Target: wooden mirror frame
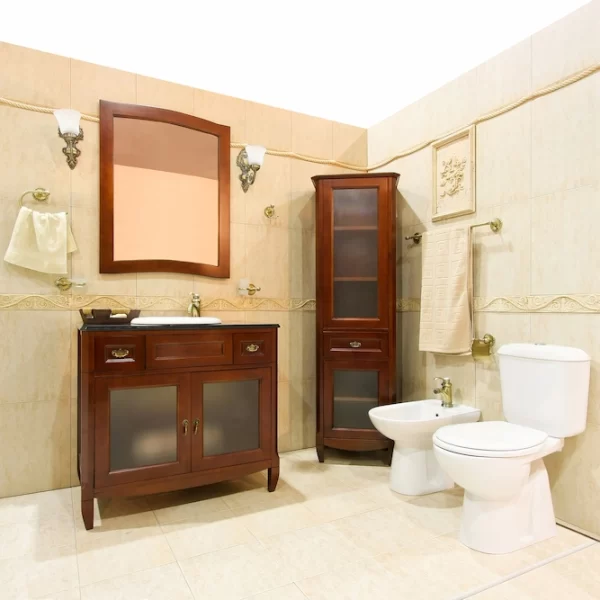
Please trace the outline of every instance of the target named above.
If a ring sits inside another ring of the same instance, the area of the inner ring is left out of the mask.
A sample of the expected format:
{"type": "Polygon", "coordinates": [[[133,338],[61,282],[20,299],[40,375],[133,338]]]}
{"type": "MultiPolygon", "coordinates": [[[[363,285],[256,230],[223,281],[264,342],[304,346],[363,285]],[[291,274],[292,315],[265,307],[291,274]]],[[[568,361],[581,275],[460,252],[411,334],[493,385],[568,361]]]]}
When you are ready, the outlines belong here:
{"type": "Polygon", "coordinates": [[[190,274],[219,278],[229,278],[230,274],[230,128],[190,115],[160,108],[100,100],[100,236],[99,241],[100,273],[167,272],[190,274]],[[218,140],[218,212],[219,232],[218,265],[170,260],[114,260],[114,117],[161,122],[188,128],[216,136],[218,140]]]}

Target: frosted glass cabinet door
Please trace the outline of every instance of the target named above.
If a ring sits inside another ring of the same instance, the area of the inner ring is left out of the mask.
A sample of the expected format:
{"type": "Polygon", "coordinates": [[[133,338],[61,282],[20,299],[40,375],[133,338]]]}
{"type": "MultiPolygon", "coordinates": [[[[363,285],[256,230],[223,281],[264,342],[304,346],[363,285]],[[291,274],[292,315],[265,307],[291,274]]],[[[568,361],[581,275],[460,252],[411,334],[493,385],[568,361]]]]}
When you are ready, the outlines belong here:
{"type": "Polygon", "coordinates": [[[178,429],[177,424],[177,385],[131,388],[110,390],[110,472],[138,468],[165,463],[171,463],[177,460],[178,429]]]}
{"type": "Polygon", "coordinates": [[[317,246],[319,254],[317,268],[324,319],[323,327],[343,327],[386,328],[389,320],[389,290],[396,286],[390,282],[390,249],[393,245],[390,233],[392,213],[388,179],[382,177],[360,180],[349,178],[334,179],[324,182],[320,192],[317,246]]]}
{"type": "Polygon", "coordinates": [[[391,400],[389,385],[389,375],[387,363],[373,361],[365,366],[365,361],[339,360],[325,361],[324,370],[324,392],[327,399],[324,417],[324,428],[326,437],[352,437],[372,439],[380,439],[380,435],[375,429],[368,415],[370,409],[382,404],[388,404],[391,400]]]}
{"type": "Polygon", "coordinates": [[[153,376],[130,376],[114,377],[98,380],[96,416],[97,460],[97,473],[103,485],[109,485],[186,472],[190,469],[190,440],[191,434],[189,420],[190,392],[189,375],[157,375],[153,376]]]}
{"type": "Polygon", "coordinates": [[[333,319],[357,318],[376,319],[379,315],[378,254],[378,190],[375,186],[369,188],[337,189],[332,190],[333,198],[333,319]]]}
{"type": "Polygon", "coordinates": [[[264,416],[271,414],[267,406],[272,391],[271,369],[266,368],[199,373],[193,375],[192,393],[193,441],[192,469],[210,468],[260,460],[266,456],[272,434],[271,430],[272,422],[264,416]]]}

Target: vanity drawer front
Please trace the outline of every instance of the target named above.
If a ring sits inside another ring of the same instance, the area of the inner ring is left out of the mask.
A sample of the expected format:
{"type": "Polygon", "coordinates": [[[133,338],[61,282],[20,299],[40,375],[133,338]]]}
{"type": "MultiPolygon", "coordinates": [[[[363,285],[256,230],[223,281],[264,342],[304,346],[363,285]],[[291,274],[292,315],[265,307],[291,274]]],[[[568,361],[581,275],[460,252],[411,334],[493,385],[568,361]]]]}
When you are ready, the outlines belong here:
{"type": "Polygon", "coordinates": [[[326,358],[339,358],[351,356],[359,356],[363,358],[384,359],[388,358],[388,345],[389,339],[387,333],[374,333],[366,334],[362,332],[356,334],[345,332],[338,333],[324,333],[324,352],[326,358]]]}
{"type": "Polygon", "coordinates": [[[128,335],[116,335],[108,337],[100,337],[95,339],[94,348],[94,369],[97,371],[108,372],[131,372],[144,370],[145,366],[145,340],[143,335],[128,335]]]}
{"type": "Polygon", "coordinates": [[[188,367],[196,367],[232,364],[232,333],[209,332],[195,333],[188,334],[179,333],[175,334],[163,334],[148,336],[146,341],[147,351],[147,369],[158,369],[188,367]]]}
{"type": "Polygon", "coordinates": [[[247,333],[237,333],[233,335],[234,353],[234,364],[246,364],[269,363],[275,361],[275,335],[271,332],[264,332],[260,333],[251,332],[247,333]]]}

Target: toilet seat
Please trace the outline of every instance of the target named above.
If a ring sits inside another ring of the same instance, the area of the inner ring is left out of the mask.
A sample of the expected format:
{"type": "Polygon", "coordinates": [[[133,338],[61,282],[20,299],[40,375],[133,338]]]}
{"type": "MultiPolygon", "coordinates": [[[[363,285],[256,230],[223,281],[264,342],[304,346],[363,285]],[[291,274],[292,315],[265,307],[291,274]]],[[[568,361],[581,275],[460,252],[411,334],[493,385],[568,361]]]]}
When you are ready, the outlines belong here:
{"type": "Polygon", "coordinates": [[[533,454],[540,450],[548,438],[548,433],[531,428],[502,421],[489,421],[445,426],[437,430],[433,437],[434,445],[450,452],[477,457],[490,457],[499,458],[525,456],[533,454]]]}

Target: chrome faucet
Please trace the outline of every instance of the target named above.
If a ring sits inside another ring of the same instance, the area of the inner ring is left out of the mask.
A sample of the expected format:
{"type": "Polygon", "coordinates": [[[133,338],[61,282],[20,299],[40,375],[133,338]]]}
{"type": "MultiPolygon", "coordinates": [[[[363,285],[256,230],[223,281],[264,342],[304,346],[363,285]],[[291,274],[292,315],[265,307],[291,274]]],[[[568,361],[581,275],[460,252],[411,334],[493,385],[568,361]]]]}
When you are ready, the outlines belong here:
{"type": "Polygon", "coordinates": [[[433,390],[433,394],[441,394],[442,398],[442,407],[449,408],[453,406],[453,396],[451,379],[448,377],[435,377],[434,380],[437,381],[437,380],[441,381],[441,386],[433,390]]]}
{"type": "Polygon", "coordinates": [[[200,317],[200,299],[199,295],[195,293],[190,293],[191,301],[188,307],[187,311],[190,316],[195,317],[200,317]]]}

